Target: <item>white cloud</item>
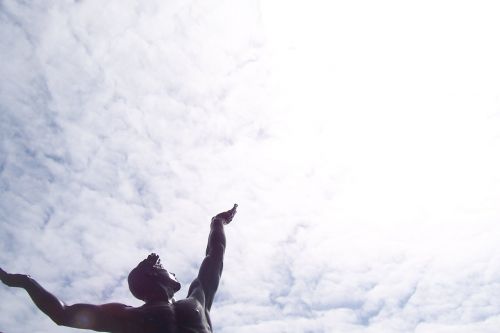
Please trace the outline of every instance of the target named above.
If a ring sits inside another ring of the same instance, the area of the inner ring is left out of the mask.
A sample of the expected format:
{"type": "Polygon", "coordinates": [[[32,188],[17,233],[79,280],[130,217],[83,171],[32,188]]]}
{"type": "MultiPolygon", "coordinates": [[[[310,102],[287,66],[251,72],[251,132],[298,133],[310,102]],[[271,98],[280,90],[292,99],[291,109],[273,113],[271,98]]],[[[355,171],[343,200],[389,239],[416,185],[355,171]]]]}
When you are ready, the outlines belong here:
{"type": "MultiPolygon", "coordinates": [[[[150,252],[156,251],[184,283],[183,294],[202,260],[210,216],[238,202],[240,207],[235,223],[227,228],[228,246],[224,275],[211,316],[217,332],[492,332],[498,326],[500,266],[498,246],[499,151],[498,80],[498,7],[493,1],[475,4],[440,1],[411,4],[396,2],[371,3],[281,2],[227,1],[211,4],[199,2],[84,2],[35,5],[11,1],[0,4],[0,116],[1,266],[10,271],[29,273],[66,302],[122,302],[133,305],[141,304],[129,296],[125,278],[129,269],[150,252]]],[[[56,326],[36,310],[24,293],[2,287],[0,330],[7,332],[69,332],[73,330],[56,326]]]]}

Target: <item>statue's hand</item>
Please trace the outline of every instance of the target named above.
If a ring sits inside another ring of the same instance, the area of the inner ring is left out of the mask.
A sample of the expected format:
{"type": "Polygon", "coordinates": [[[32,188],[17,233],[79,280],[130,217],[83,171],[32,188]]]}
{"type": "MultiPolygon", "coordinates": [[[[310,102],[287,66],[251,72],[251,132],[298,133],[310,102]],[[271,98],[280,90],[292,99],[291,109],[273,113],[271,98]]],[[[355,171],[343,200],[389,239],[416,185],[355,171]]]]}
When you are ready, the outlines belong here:
{"type": "Polygon", "coordinates": [[[213,221],[217,219],[221,219],[222,220],[224,224],[229,224],[232,220],[234,216],[236,213],[236,208],[239,206],[236,204],[234,204],[233,208],[225,212],[220,213],[213,217],[212,220],[213,221]]]}
{"type": "Polygon", "coordinates": [[[19,274],[10,274],[6,272],[2,269],[0,267],[0,280],[6,285],[10,287],[25,287],[29,279],[29,275],[19,274]]]}

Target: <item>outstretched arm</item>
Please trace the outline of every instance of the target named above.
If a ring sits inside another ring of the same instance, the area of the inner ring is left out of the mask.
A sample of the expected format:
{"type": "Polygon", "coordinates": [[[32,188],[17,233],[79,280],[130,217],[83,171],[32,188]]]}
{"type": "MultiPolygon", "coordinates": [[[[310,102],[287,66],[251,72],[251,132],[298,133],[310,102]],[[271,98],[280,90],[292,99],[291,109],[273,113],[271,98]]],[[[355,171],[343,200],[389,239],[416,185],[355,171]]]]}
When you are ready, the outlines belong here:
{"type": "Polygon", "coordinates": [[[118,303],[99,305],[84,304],[66,305],[55,296],[46,290],[28,275],[20,274],[9,274],[0,268],[0,280],[9,287],[17,287],[25,289],[37,307],[54,321],[58,325],[66,326],[70,327],[112,332],[118,330],[122,324],[127,306],[118,303]]]}
{"type": "Polygon", "coordinates": [[[203,304],[207,310],[210,310],[220,279],[222,273],[223,263],[223,258],[226,244],[226,240],[224,230],[224,226],[231,222],[236,212],[237,205],[235,204],[231,210],[221,213],[212,218],[211,227],[206,252],[206,256],[202,262],[198,276],[192,283],[187,296],[194,296],[203,304]]]}

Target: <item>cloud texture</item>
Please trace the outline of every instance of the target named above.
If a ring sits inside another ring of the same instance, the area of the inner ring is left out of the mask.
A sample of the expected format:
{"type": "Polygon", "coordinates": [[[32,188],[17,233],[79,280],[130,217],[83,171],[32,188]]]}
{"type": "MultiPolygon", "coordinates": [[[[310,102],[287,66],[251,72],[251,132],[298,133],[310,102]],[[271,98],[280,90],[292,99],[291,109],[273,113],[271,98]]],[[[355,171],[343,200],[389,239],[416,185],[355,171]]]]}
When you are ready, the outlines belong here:
{"type": "MultiPolygon", "coordinates": [[[[362,2],[345,5],[315,1],[306,7],[300,3],[237,1],[210,3],[199,1],[75,1],[32,3],[9,1],[0,2],[0,136],[0,265],[8,271],[28,273],[67,303],[117,301],[139,306],[127,290],[126,275],[149,252],[156,252],[184,285],[178,296],[185,295],[202,259],[211,216],[238,203],[239,213],[227,230],[228,246],[223,277],[211,315],[216,332],[290,332],[401,333],[496,332],[500,324],[500,218],[499,95],[499,7],[490,1],[475,5],[445,2],[404,5],[389,1],[376,5],[362,2]]],[[[0,328],[2,332],[75,332],[55,325],[32,305],[25,292],[1,287],[0,328]]]]}

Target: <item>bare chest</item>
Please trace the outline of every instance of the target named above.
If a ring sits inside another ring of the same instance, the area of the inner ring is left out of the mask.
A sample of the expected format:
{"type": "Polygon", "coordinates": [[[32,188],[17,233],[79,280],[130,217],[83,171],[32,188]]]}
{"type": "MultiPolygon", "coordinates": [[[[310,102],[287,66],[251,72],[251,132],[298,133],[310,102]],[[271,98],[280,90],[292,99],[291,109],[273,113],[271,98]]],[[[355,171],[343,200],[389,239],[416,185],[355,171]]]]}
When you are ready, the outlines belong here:
{"type": "Polygon", "coordinates": [[[208,316],[202,306],[197,301],[190,299],[184,299],[173,304],[150,306],[145,306],[136,309],[132,315],[124,333],[212,333],[208,316]]]}

